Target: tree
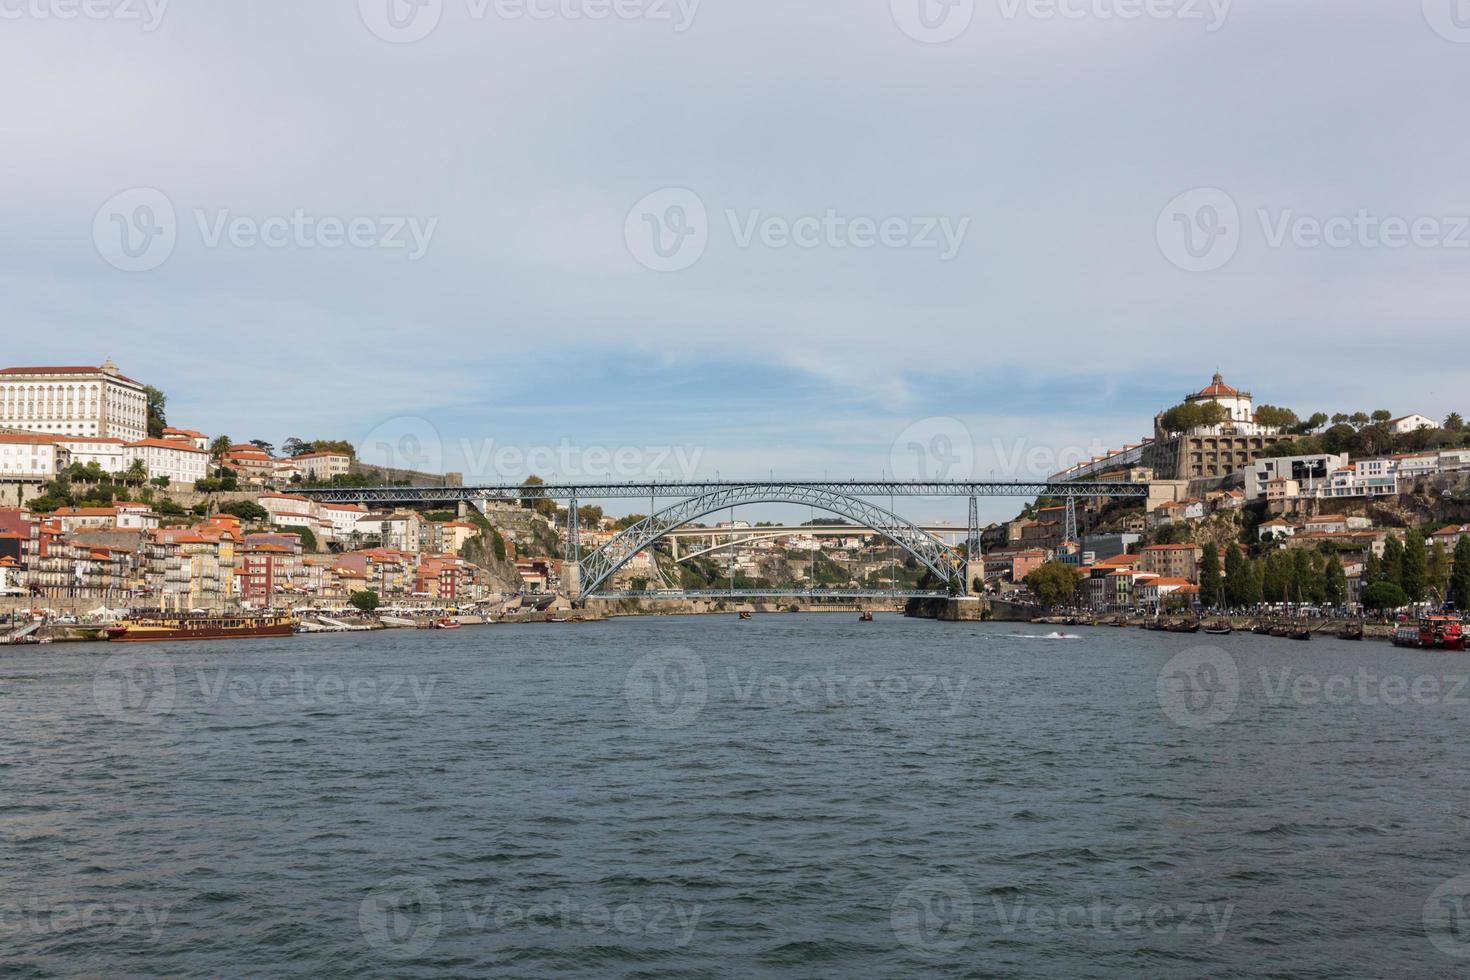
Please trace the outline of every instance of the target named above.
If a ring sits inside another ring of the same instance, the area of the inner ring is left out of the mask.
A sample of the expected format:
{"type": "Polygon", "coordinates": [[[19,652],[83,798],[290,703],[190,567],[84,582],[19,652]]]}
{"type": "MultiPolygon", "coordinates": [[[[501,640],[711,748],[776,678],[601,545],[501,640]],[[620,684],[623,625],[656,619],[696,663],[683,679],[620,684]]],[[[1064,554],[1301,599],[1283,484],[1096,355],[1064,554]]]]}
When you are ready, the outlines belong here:
{"type": "Polygon", "coordinates": [[[1294,411],[1271,405],[1260,405],[1256,411],[1256,421],[1262,425],[1287,430],[1296,428],[1301,425],[1300,419],[1294,411]]]}
{"type": "Polygon", "coordinates": [[[290,457],[298,456],[312,451],[311,443],[294,436],[287,438],[282,445],[282,451],[285,456],[290,457]]]}
{"type": "Polygon", "coordinates": [[[1224,601],[1222,591],[1223,581],[1220,568],[1218,550],[1214,543],[1210,542],[1203,545],[1199,587],[1201,602],[1205,607],[1217,607],[1224,601]]]}
{"type": "Polygon", "coordinates": [[[1423,534],[1416,529],[1410,529],[1405,536],[1402,564],[1401,587],[1412,602],[1421,601],[1425,598],[1428,584],[1426,545],[1423,534]]]}
{"type": "Polygon", "coordinates": [[[1461,415],[1456,412],[1451,412],[1444,421],[1442,427],[1445,431],[1453,433],[1461,433],[1464,429],[1464,421],[1461,415]]]}
{"type": "Polygon", "coordinates": [[[1365,607],[1371,609],[1380,611],[1398,609],[1408,604],[1409,600],[1402,589],[1398,586],[1391,582],[1381,581],[1368,586],[1363,591],[1362,600],[1365,607]]]}
{"type": "Polygon", "coordinates": [[[1250,568],[1239,548],[1232,546],[1226,549],[1224,563],[1226,595],[1228,605],[1237,608],[1247,606],[1250,593],[1250,568]]]}
{"type": "Polygon", "coordinates": [[[1379,409],[1374,411],[1371,415],[1371,420],[1375,423],[1382,425],[1388,423],[1392,418],[1391,411],[1379,409]]]}
{"type": "Polygon", "coordinates": [[[528,509],[533,509],[544,517],[554,518],[558,509],[555,501],[545,496],[544,491],[539,489],[545,485],[545,480],[536,475],[531,475],[522,484],[523,492],[521,500],[522,506],[528,509]]]}
{"type": "Polygon", "coordinates": [[[245,523],[258,523],[269,519],[269,512],[253,501],[243,500],[235,501],[222,505],[219,509],[220,513],[228,514],[236,517],[245,523]]]}
{"type": "Polygon", "coordinates": [[[1359,431],[1346,424],[1339,424],[1333,426],[1321,435],[1321,444],[1324,452],[1335,454],[1349,450],[1357,442],[1359,431]]]}
{"type": "Polygon", "coordinates": [[[1454,554],[1454,565],[1451,577],[1450,591],[1457,609],[1470,612],[1470,533],[1464,533],[1457,545],[1454,554]]]}
{"type": "Polygon", "coordinates": [[[229,436],[222,435],[215,438],[210,445],[210,451],[213,458],[217,460],[226,452],[230,449],[233,444],[229,436]]]}
{"type": "Polygon", "coordinates": [[[134,483],[140,485],[148,479],[148,471],[146,465],[142,459],[134,459],[124,475],[125,482],[134,483]]]}
{"type": "Polygon", "coordinates": [[[1180,433],[1199,428],[1213,427],[1229,421],[1229,414],[1225,407],[1213,401],[1186,402],[1162,413],[1159,418],[1160,427],[1167,433],[1180,433]]]}
{"type": "Polygon", "coordinates": [[[1291,567],[1290,560],[1284,552],[1277,551],[1269,555],[1264,562],[1262,585],[1264,602],[1281,603],[1287,601],[1290,590],[1291,567]]]}
{"type": "Polygon", "coordinates": [[[1327,559],[1324,575],[1324,601],[1332,607],[1341,607],[1347,603],[1349,596],[1348,584],[1344,568],[1338,556],[1334,554],[1327,559]]]}
{"type": "Polygon", "coordinates": [[[1403,585],[1403,575],[1404,551],[1403,544],[1397,536],[1391,535],[1385,540],[1380,581],[1388,582],[1402,589],[1403,585]]]}
{"type": "Polygon", "coordinates": [[[1024,578],[1024,582],[1041,604],[1047,607],[1052,607],[1071,597],[1075,592],[1081,580],[1081,573],[1075,566],[1058,562],[1049,562],[1034,570],[1024,578]]]}
{"type": "Polygon", "coordinates": [[[578,522],[584,527],[596,527],[602,519],[604,513],[601,507],[590,505],[583,505],[578,508],[578,522]]]}
{"type": "Polygon", "coordinates": [[[379,608],[380,600],[378,593],[373,590],[353,592],[349,598],[350,603],[357,609],[363,612],[372,612],[379,608]]]}
{"type": "Polygon", "coordinates": [[[1361,428],[1369,424],[1371,420],[1367,414],[1360,411],[1348,416],[1348,420],[1355,428],[1361,428]]]}
{"type": "Polygon", "coordinates": [[[1448,599],[1451,571],[1450,556],[1443,542],[1436,539],[1430,553],[1427,574],[1427,588],[1432,598],[1441,603],[1448,599]]]}
{"type": "Polygon", "coordinates": [[[1326,413],[1320,412],[1315,413],[1302,423],[1300,428],[1303,433],[1314,432],[1320,429],[1328,423],[1329,419],[1326,413]]]}
{"type": "Polygon", "coordinates": [[[318,550],[318,542],[313,531],[310,528],[302,527],[295,530],[295,533],[300,537],[304,551],[315,552],[318,550]]]}
{"type": "Polygon", "coordinates": [[[165,394],[160,390],[150,385],[144,387],[147,409],[147,431],[150,438],[161,438],[167,425],[165,410],[167,399],[165,394]]]}
{"type": "Polygon", "coordinates": [[[273,444],[267,441],[259,439],[250,440],[249,444],[255,447],[268,456],[273,456],[275,452],[273,444]]]}

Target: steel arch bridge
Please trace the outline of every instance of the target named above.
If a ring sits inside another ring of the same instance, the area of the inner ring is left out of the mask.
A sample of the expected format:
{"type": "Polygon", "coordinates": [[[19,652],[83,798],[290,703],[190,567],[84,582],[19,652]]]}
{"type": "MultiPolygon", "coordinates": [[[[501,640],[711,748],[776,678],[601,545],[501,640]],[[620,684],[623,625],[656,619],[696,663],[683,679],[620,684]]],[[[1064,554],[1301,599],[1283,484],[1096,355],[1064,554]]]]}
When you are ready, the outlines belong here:
{"type": "Polygon", "coordinates": [[[580,585],[577,598],[585,599],[596,593],[615,573],[640,552],[652,547],[669,533],[707,515],[737,506],[768,503],[793,504],[812,507],[853,521],[885,537],[904,549],[945,583],[957,581],[964,590],[966,564],[964,555],[900,516],[858,498],[821,485],[766,483],[722,488],[691,497],[644,519],[580,561],[580,585]]]}

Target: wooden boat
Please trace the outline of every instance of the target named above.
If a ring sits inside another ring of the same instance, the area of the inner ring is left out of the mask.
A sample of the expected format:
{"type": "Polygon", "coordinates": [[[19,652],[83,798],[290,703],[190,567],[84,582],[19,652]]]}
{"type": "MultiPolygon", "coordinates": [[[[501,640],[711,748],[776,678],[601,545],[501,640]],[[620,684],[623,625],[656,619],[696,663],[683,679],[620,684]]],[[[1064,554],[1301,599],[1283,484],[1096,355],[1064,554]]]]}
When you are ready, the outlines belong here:
{"type": "Polygon", "coordinates": [[[859,617],[859,622],[874,622],[874,616],[871,611],[863,610],[859,617]]]}
{"type": "Polygon", "coordinates": [[[1293,633],[1292,629],[1286,626],[1275,626],[1270,629],[1269,635],[1276,638],[1287,638],[1293,633]]]}
{"type": "Polygon", "coordinates": [[[1337,635],[1339,639],[1350,641],[1363,641],[1365,636],[1365,631],[1362,625],[1356,626],[1347,626],[1341,629],[1337,635]]]}
{"type": "Polygon", "coordinates": [[[753,618],[751,612],[747,611],[741,611],[738,615],[740,620],[749,620],[753,618]]]}
{"type": "Polygon", "coordinates": [[[457,630],[462,628],[462,624],[452,619],[445,617],[433,621],[431,628],[435,630],[457,630]]]}
{"type": "Polygon", "coordinates": [[[1202,628],[1202,624],[1197,622],[1187,622],[1170,625],[1166,628],[1168,632],[1174,633],[1191,634],[1199,633],[1202,628]]]}
{"type": "Polygon", "coordinates": [[[1233,634],[1234,630],[1233,626],[1228,623],[1216,623],[1211,626],[1206,628],[1205,632],[1210,635],[1222,636],[1233,634]]]}
{"type": "Polygon", "coordinates": [[[566,623],[570,620],[549,614],[545,618],[546,623],[566,623]]]}
{"type": "Polygon", "coordinates": [[[111,642],[150,642],[220,640],[288,637],[294,635],[300,623],[295,617],[287,615],[221,615],[158,614],[121,620],[104,630],[111,642]]]}
{"type": "Polygon", "coordinates": [[[1300,641],[1310,641],[1312,638],[1312,633],[1310,629],[1303,629],[1301,630],[1292,631],[1288,634],[1290,639],[1300,641]]]}

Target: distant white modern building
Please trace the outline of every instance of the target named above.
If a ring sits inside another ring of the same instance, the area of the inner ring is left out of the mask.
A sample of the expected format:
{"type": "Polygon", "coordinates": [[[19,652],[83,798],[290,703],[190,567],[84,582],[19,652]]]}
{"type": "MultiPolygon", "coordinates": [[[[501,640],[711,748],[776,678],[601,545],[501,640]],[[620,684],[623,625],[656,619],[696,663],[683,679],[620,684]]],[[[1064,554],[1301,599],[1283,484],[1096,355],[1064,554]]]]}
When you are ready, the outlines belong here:
{"type": "Polygon", "coordinates": [[[140,440],[147,437],[147,394],[142,384],[121,374],[113,362],[109,360],[99,367],[76,366],[16,367],[0,369],[0,426],[61,436],[100,437],[140,440]]]}
{"type": "Polygon", "coordinates": [[[1296,482],[1301,492],[1309,493],[1313,487],[1327,483],[1334,472],[1348,465],[1349,456],[1345,454],[1315,454],[1302,456],[1267,458],[1259,458],[1250,463],[1245,472],[1245,496],[1247,501],[1255,501],[1267,496],[1268,486],[1273,480],[1280,479],[1296,482]]]}

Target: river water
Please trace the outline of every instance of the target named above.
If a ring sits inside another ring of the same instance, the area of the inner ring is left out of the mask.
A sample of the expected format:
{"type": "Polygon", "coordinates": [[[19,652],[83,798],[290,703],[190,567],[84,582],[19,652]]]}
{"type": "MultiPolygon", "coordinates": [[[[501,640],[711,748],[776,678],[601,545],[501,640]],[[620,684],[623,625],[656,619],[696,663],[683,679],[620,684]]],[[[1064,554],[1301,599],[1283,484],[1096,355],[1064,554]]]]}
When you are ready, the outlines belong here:
{"type": "Polygon", "coordinates": [[[783,977],[924,976],[1446,976],[1470,967],[1470,854],[1469,659],[1365,643],[1189,636],[1077,627],[1078,639],[1048,638],[1049,627],[881,619],[867,625],[846,614],[644,619],[198,645],[33,647],[0,654],[0,975],[414,977],[450,976],[783,977]]]}

